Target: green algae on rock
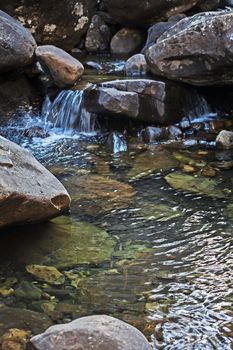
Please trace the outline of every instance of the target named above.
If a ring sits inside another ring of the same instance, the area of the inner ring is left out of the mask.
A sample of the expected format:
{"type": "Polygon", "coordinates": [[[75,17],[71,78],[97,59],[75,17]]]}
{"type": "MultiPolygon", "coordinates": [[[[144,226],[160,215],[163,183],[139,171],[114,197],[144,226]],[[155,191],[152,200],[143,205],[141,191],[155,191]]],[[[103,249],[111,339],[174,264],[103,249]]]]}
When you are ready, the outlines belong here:
{"type": "Polygon", "coordinates": [[[80,222],[64,216],[53,220],[49,223],[42,226],[34,227],[34,235],[32,236],[28,227],[26,230],[24,244],[18,244],[17,248],[14,252],[14,258],[16,262],[22,266],[31,265],[33,264],[40,265],[54,266],[63,272],[63,270],[81,264],[99,264],[103,262],[110,261],[111,257],[116,241],[108,235],[106,231],[86,222],[80,222]]]}
{"type": "Polygon", "coordinates": [[[175,172],[167,175],[165,178],[169,185],[174,189],[198,194],[214,198],[218,198],[221,199],[226,197],[225,193],[218,187],[218,180],[214,179],[207,178],[203,176],[194,176],[186,174],[184,174],[180,172],[175,172]]]}
{"type": "Polygon", "coordinates": [[[233,203],[229,203],[231,204],[228,204],[226,208],[226,212],[227,216],[231,219],[233,219],[233,203]]]}
{"type": "Polygon", "coordinates": [[[138,210],[135,212],[136,216],[142,216],[144,219],[149,220],[156,220],[162,222],[168,221],[172,219],[174,219],[183,215],[181,211],[176,208],[178,207],[170,207],[169,205],[163,204],[155,204],[151,202],[147,201],[142,201],[138,203],[138,210]]]}
{"type": "Polygon", "coordinates": [[[42,290],[32,283],[27,281],[22,281],[17,287],[15,291],[15,294],[18,298],[23,299],[33,300],[37,300],[41,299],[42,294],[42,290]]]}
{"type": "Polygon", "coordinates": [[[132,169],[129,172],[127,176],[130,180],[135,180],[147,177],[151,174],[157,171],[166,171],[174,168],[178,166],[177,160],[167,151],[158,147],[153,150],[148,150],[136,156],[132,169]]]}
{"type": "Polygon", "coordinates": [[[14,328],[22,329],[30,331],[34,334],[40,333],[44,331],[53,324],[51,320],[47,315],[40,313],[20,308],[7,307],[0,304],[0,337],[8,331],[9,329],[14,328]]]}
{"type": "Polygon", "coordinates": [[[135,194],[135,190],[128,184],[121,182],[111,178],[97,175],[87,175],[89,176],[75,177],[71,182],[66,184],[66,186],[72,194],[73,205],[79,204],[84,212],[89,215],[95,215],[99,213],[103,213],[108,212],[114,209],[119,209],[127,207],[135,194]]]}
{"type": "Polygon", "coordinates": [[[65,281],[65,276],[59,271],[55,267],[51,266],[34,265],[30,265],[26,267],[27,272],[40,281],[46,282],[46,283],[54,285],[63,285],[65,281]]]}
{"type": "MultiPolygon", "coordinates": [[[[70,219],[66,217],[63,217],[53,220],[60,232],[63,232],[63,240],[62,245],[57,245],[57,249],[52,254],[51,258],[57,266],[66,267],[82,264],[97,264],[111,259],[113,249],[116,243],[114,239],[110,238],[107,232],[91,224],[84,222],[70,222],[70,219]]],[[[56,239],[57,244],[60,239],[56,239]]]]}
{"type": "Polygon", "coordinates": [[[133,260],[142,258],[146,255],[152,251],[152,249],[145,245],[146,244],[131,242],[132,241],[128,241],[124,243],[123,247],[119,250],[118,250],[113,253],[113,257],[120,259],[127,260],[133,260]]]}

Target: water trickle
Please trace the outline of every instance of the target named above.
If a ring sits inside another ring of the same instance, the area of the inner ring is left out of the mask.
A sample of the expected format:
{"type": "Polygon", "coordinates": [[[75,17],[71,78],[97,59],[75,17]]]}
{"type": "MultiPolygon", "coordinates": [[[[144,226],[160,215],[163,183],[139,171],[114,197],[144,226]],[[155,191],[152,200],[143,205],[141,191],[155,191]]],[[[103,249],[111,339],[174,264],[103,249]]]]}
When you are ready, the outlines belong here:
{"type": "Polygon", "coordinates": [[[188,111],[188,116],[191,122],[203,122],[212,119],[216,116],[216,112],[215,114],[204,97],[198,94],[196,94],[195,98],[188,99],[187,104],[189,112],[188,111]]]}
{"type": "Polygon", "coordinates": [[[95,127],[95,116],[87,111],[83,104],[84,98],[84,90],[65,90],[60,92],[52,103],[50,99],[47,95],[42,110],[42,117],[45,123],[46,129],[54,129],[65,134],[72,134],[76,131],[85,133],[89,133],[94,131],[95,127]]]}

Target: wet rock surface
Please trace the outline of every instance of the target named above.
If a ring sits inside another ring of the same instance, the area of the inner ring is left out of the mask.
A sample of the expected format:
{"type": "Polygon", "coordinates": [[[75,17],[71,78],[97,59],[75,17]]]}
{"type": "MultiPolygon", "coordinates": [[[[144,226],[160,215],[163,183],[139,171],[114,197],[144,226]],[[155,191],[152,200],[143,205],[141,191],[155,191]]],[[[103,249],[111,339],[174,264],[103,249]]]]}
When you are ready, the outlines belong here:
{"type": "Polygon", "coordinates": [[[85,348],[86,350],[90,350],[94,348],[97,350],[145,350],[151,350],[151,346],[143,335],[135,328],[121,321],[108,316],[100,315],[98,316],[90,316],[76,320],[69,324],[55,326],[48,329],[44,334],[33,337],[31,341],[38,350],[61,350],[68,349],[66,350],[85,348]]]}
{"type": "Polygon", "coordinates": [[[36,222],[45,221],[61,214],[69,208],[70,198],[65,189],[57,179],[47,170],[31,155],[25,150],[13,143],[1,137],[0,140],[0,168],[1,178],[0,183],[1,191],[0,204],[1,208],[0,223],[1,228],[7,225],[20,224],[26,224],[36,222]]]}

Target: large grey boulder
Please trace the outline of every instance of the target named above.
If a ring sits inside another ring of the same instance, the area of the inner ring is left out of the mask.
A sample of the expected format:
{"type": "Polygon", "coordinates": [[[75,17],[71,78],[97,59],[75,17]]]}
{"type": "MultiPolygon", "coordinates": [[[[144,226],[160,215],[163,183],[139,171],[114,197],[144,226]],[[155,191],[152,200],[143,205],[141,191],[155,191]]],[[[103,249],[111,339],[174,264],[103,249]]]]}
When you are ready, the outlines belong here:
{"type": "Polygon", "coordinates": [[[150,69],[155,75],[177,80],[196,85],[227,85],[233,83],[233,47],[232,43],[233,29],[232,23],[233,19],[233,12],[205,12],[182,20],[167,31],[158,39],[157,43],[149,48],[146,52],[146,58],[150,69]]]}
{"type": "Polygon", "coordinates": [[[212,9],[216,8],[216,1],[212,0],[212,5],[209,0],[150,0],[146,1],[138,0],[103,0],[104,4],[115,21],[121,24],[134,27],[147,26],[156,22],[167,19],[173,15],[185,12],[193,8],[198,5],[208,3],[208,9],[212,9]]]}
{"type": "Polygon", "coordinates": [[[33,337],[31,341],[37,350],[152,350],[151,346],[141,332],[140,332],[135,328],[121,321],[111,317],[103,315],[91,316],[78,319],[70,323],[61,325],[51,326],[45,333],[33,337]]]}
{"type": "Polygon", "coordinates": [[[128,79],[124,80],[118,80],[102,83],[94,89],[87,92],[85,101],[86,107],[91,113],[104,114],[110,117],[126,116],[130,118],[162,125],[169,125],[179,121],[185,116],[189,115],[200,101],[200,97],[195,90],[186,87],[186,86],[168,81],[145,79],[128,79]]]}
{"type": "Polygon", "coordinates": [[[36,50],[36,56],[39,62],[44,70],[49,76],[56,85],[60,87],[65,87],[74,85],[77,80],[81,77],[84,71],[84,67],[79,61],[63,50],[52,45],[47,45],[43,46],[39,46],[36,50]]]}
{"type": "Polygon", "coordinates": [[[36,46],[36,43],[30,32],[26,29],[17,21],[2,11],[0,11],[0,72],[5,72],[5,71],[22,67],[29,65],[33,61],[33,57],[36,46]]]}
{"type": "Polygon", "coordinates": [[[54,0],[0,0],[0,8],[21,22],[21,24],[29,29],[34,36],[38,44],[43,45],[54,45],[66,50],[70,50],[80,43],[83,36],[86,32],[88,28],[92,18],[95,13],[97,5],[97,0],[64,0],[60,1],[54,0]]]}
{"type": "Polygon", "coordinates": [[[0,227],[4,227],[8,225],[22,224],[26,224],[45,221],[62,214],[69,209],[70,202],[70,198],[67,192],[61,183],[46,169],[28,152],[14,143],[0,136],[0,227]]]}

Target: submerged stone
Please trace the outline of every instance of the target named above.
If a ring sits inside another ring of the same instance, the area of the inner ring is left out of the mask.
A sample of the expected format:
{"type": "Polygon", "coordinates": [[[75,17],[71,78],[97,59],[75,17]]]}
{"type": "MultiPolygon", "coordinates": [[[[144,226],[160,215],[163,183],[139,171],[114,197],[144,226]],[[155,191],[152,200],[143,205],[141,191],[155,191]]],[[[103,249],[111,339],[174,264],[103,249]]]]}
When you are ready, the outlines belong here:
{"type": "Polygon", "coordinates": [[[41,313],[36,312],[20,308],[13,308],[0,305],[0,338],[4,334],[10,329],[14,328],[21,329],[26,331],[30,331],[34,334],[38,334],[38,333],[42,332],[52,325],[52,321],[45,315],[41,313]]]}
{"type": "Polygon", "coordinates": [[[142,216],[144,219],[149,220],[156,220],[162,222],[168,221],[176,218],[182,216],[182,212],[175,207],[170,207],[169,205],[163,204],[155,204],[151,202],[147,201],[142,201],[138,203],[140,207],[136,212],[137,217],[138,216],[142,216]]]}
{"type": "Polygon", "coordinates": [[[105,177],[97,175],[88,175],[90,176],[74,177],[72,180],[67,186],[72,194],[73,205],[77,205],[78,204],[86,214],[92,215],[96,215],[99,213],[104,213],[116,209],[124,208],[128,206],[135,194],[135,190],[128,184],[118,181],[109,177],[105,177]]]}
{"type": "Polygon", "coordinates": [[[32,276],[41,281],[45,282],[49,284],[56,285],[60,285],[64,284],[65,280],[65,279],[64,275],[55,268],[56,267],[50,266],[34,265],[30,265],[26,267],[27,272],[31,274],[32,276]]]}
{"type": "Polygon", "coordinates": [[[228,204],[226,208],[226,212],[227,216],[231,219],[233,219],[233,203],[229,203],[231,204],[228,204]]]}
{"type": "Polygon", "coordinates": [[[166,171],[174,168],[177,167],[178,163],[170,153],[166,151],[159,148],[155,148],[154,150],[148,150],[136,156],[136,158],[132,168],[128,173],[128,177],[130,180],[134,180],[146,177],[155,172],[166,171]]]}
{"type": "Polygon", "coordinates": [[[111,255],[116,242],[108,235],[106,231],[86,222],[80,222],[73,220],[68,217],[62,217],[52,221],[46,225],[33,227],[34,236],[32,237],[29,226],[26,233],[20,236],[19,240],[16,240],[15,244],[17,247],[11,255],[18,264],[23,265],[38,265],[53,266],[62,271],[63,269],[81,264],[98,264],[111,259],[111,255]]]}
{"type": "Polygon", "coordinates": [[[176,172],[172,173],[171,173],[165,177],[166,181],[168,182],[170,186],[177,190],[199,194],[210,197],[215,198],[225,198],[226,196],[224,192],[219,188],[218,187],[218,181],[214,179],[210,179],[203,176],[194,176],[186,174],[176,172]]]}
{"type": "Polygon", "coordinates": [[[12,328],[14,329],[9,329],[1,338],[1,349],[4,350],[24,350],[26,349],[26,345],[29,341],[30,332],[29,331],[21,330],[22,329],[12,328]]]}
{"type": "Polygon", "coordinates": [[[116,251],[113,253],[113,257],[120,259],[128,260],[132,260],[141,258],[153,250],[144,244],[140,243],[134,243],[130,241],[124,243],[123,247],[121,247],[121,249],[116,251]]]}
{"type": "Polygon", "coordinates": [[[42,292],[40,288],[39,288],[35,285],[34,284],[27,281],[22,281],[18,287],[16,288],[15,293],[16,296],[23,299],[36,300],[40,299],[42,295],[42,292]]]}

